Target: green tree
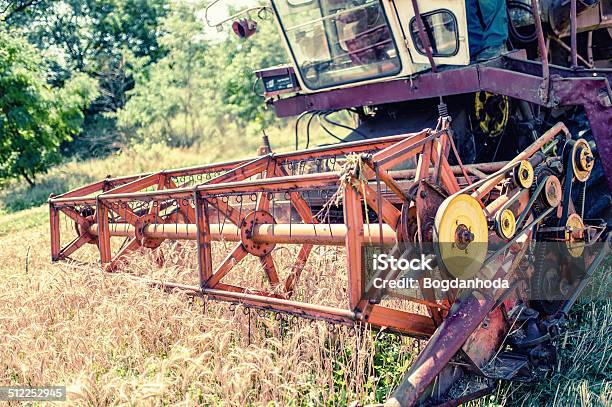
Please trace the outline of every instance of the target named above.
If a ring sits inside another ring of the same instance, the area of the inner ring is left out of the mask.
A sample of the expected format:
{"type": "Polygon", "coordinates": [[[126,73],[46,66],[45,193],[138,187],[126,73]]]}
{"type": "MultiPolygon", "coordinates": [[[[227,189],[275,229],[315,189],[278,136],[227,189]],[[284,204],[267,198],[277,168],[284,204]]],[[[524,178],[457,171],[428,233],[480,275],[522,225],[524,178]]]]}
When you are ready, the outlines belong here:
{"type": "Polygon", "coordinates": [[[208,58],[209,43],[202,34],[205,30],[203,22],[196,17],[197,6],[184,2],[173,3],[172,10],[164,20],[162,28],[166,33],[159,41],[161,46],[167,50],[167,55],[154,64],[149,65],[147,58],[134,58],[131,62],[133,76],[136,82],[135,89],[129,93],[130,98],[123,110],[118,113],[120,123],[134,142],[149,139],[175,146],[184,146],[192,144],[202,128],[201,115],[207,89],[206,80],[206,65],[208,58]]]}
{"type": "Polygon", "coordinates": [[[164,20],[160,44],[168,53],[156,63],[143,68],[135,75],[136,84],[124,109],[118,112],[119,122],[126,134],[137,135],[136,141],[148,140],[182,146],[216,138],[227,139],[228,135],[258,133],[273,120],[273,115],[266,109],[262,99],[253,89],[256,70],[282,63],[287,59],[276,28],[271,20],[259,21],[257,34],[246,40],[241,40],[227,30],[220,38],[206,32],[205,23],[197,16],[201,6],[184,2],[173,3],[171,11],[164,20]]]}
{"type": "Polygon", "coordinates": [[[49,71],[47,80],[53,87],[60,87],[76,73],[84,73],[98,82],[99,94],[85,113],[84,129],[71,143],[62,143],[62,153],[71,156],[103,155],[116,149],[119,143],[115,120],[112,114],[125,105],[127,92],[133,88],[134,82],[128,62],[134,56],[141,59],[140,63],[144,65],[155,62],[166,53],[158,41],[162,31],[160,26],[162,18],[167,14],[169,0],[0,0],[0,19],[11,32],[23,35],[38,48],[49,71]]]}
{"type": "Polygon", "coordinates": [[[60,143],[67,140],[79,132],[83,119],[83,111],[88,105],[96,93],[95,82],[83,75],[73,77],[60,89],[52,90],[46,83],[46,72],[40,68],[44,66],[36,50],[23,39],[0,29],[0,180],[22,176],[30,186],[34,185],[37,174],[45,171],[60,160],[59,149],[60,143]]]}
{"type": "Polygon", "coordinates": [[[65,68],[95,74],[110,60],[120,61],[126,50],[139,57],[148,56],[153,62],[164,54],[157,41],[160,34],[159,27],[160,20],[165,16],[168,8],[168,0],[0,0],[0,17],[11,30],[18,30],[28,37],[29,41],[42,50],[60,51],[61,57],[58,63],[65,68]],[[3,3],[5,12],[2,19],[3,3]]]}
{"type": "Polygon", "coordinates": [[[257,33],[244,41],[232,33],[216,46],[209,57],[212,61],[211,69],[215,74],[215,81],[220,97],[223,102],[224,113],[230,117],[239,118],[243,124],[255,124],[259,130],[266,127],[274,118],[271,112],[267,110],[262,98],[254,87],[255,78],[255,71],[288,62],[288,57],[282,43],[280,34],[270,15],[266,20],[259,20],[257,33]]]}

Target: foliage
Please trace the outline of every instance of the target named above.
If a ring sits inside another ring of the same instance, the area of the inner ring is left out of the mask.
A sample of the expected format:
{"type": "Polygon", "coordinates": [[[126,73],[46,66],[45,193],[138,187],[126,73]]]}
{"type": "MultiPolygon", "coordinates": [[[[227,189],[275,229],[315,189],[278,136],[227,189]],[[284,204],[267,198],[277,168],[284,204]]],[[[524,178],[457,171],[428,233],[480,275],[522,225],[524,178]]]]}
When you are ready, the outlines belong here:
{"type": "Polygon", "coordinates": [[[6,17],[6,22],[12,29],[26,33],[30,42],[42,50],[48,50],[48,54],[54,53],[59,56],[56,60],[58,70],[57,75],[61,75],[61,70],[85,72],[92,76],[97,76],[104,79],[116,68],[120,68],[126,52],[130,52],[139,57],[147,56],[153,62],[164,53],[157,41],[159,19],[166,14],[167,0],[36,0],[28,7],[17,13],[13,13],[6,17]]]}
{"type": "Polygon", "coordinates": [[[28,13],[32,7],[37,5],[41,0],[0,0],[0,21],[6,22],[9,21],[20,14],[28,13]]]}
{"type": "Polygon", "coordinates": [[[39,52],[37,65],[46,67],[46,81],[53,89],[60,88],[76,74],[81,72],[96,81],[99,92],[90,105],[84,109],[81,130],[61,143],[61,153],[68,157],[104,156],[125,145],[162,142],[172,146],[188,146],[216,139],[224,142],[243,143],[245,136],[258,135],[271,124],[272,116],[254,90],[255,70],[285,62],[286,56],[280,44],[278,33],[271,19],[258,21],[258,33],[245,41],[235,38],[227,26],[224,33],[216,35],[204,24],[202,13],[205,4],[199,1],[149,0],[0,0],[0,19],[11,34],[25,37],[39,52]]]}
{"type": "Polygon", "coordinates": [[[94,84],[88,78],[78,75],[67,81],[64,87],[53,90],[45,84],[45,73],[41,69],[41,62],[34,48],[22,39],[0,30],[0,180],[20,176],[24,178],[30,185],[34,185],[36,174],[45,171],[52,165],[60,162],[59,149],[60,143],[67,140],[79,132],[83,119],[83,112],[96,93],[94,84]]]}
{"type": "Polygon", "coordinates": [[[271,21],[260,21],[257,34],[245,41],[229,35],[218,41],[205,33],[204,23],[197,15],[198,7],[185,3],[173,3],[173,8],[164,21],[163,30],[166,34],[159,40],[163,47],[168,50],[168,54],[156,63],[148,66],[137,64],[136,84],[124,109],[118,113],[119,122],[127,134],[137,134],[136,141],[162,141],[175,146],[184,146],[213,139],[226,138],[228,134],[237,133],[241,136],[258,133],[271,122],[271,114],[266,111],[262,99],[254,93],[255,70],[283,62],[286,56],[278,40],[278,34],[271,21]]]}
{"type": "Polygon", "coordinates": [[[107,112],[113,113],[124,106],[126,99],[126,92],[133,88],[134,82],[126,61],[134,56],[150,62],[156,62],[165,52],[157,40],[161,34],[159,21],[167,13],[168,0],[0,0],[0,17],[10,32],[22,34],[38,49],[49,72],[48,83],[54,87],[60,87],[76,73],[83,73],[96,81],[100,92],[86,111],[83,132],[74,137],[76,144],[63,143],[62,150],[64,154],[86,156],[106,154],[117,147],[117,133],[114,119],[105,116],[107,112]]]}
{"type": "Polygon", "coordinates": [[[146,133],[151,132],[156,135],[154,141],[164,141],[171,145],[191,145],[193,134],[199,130],[201,125],[197,111],[196,98],[201,100],[205,80],[203,65],[208,45],[201,36],[197,36],[204,28],[201,22],[197,21],[192,7],[186,4],[175,5],[174,10],[164,22],[164,30],[172,30],[160,40],[169,50],[168,54],[154,65],[147,67],[142,59],[135,60],[133,70],[137,88],[131,93],[131,99],[118,115],[119,121],[123,127],[135,131],[136,141],[141,141],[147,138],[146,133]],[[176,135],[179,131],[183,133],[182,142],[176,135]],[[190,135],[184,135],[189,130],[190,135]],[[175,129],[180,126],[182,130],[175,129]]]}

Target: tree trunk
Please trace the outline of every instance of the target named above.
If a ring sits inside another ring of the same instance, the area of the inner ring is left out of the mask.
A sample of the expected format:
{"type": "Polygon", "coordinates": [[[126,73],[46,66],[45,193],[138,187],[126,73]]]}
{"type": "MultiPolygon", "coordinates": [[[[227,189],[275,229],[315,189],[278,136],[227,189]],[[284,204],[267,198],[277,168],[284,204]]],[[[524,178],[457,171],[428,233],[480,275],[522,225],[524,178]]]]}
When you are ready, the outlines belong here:
{"type": "Polygon", "coordinates": [[[34,187],[36,185],[33,179],[30,178],[25,170],[23,170],[21,171],[22,175],[28,184],[29,184],[30,188],[34,187]]]}

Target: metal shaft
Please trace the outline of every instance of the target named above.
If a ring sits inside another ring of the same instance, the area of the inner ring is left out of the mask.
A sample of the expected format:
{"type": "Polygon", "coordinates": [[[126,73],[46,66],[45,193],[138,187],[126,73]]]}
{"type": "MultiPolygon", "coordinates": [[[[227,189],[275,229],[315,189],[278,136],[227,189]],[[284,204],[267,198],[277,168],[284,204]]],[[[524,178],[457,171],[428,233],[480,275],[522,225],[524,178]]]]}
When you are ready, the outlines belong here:
{"type": "MultiPolygon", "coordinates": [[[[343,246],[346,242],[347,227],[343,224],[261,224],[253,228],[253,241],[258,243],[295,244],[305,244],[343,246]]],[[[197,240],[197,224],[178,224],[149,224],[143,228],[143,236],[156,239],[187,240],[197,240]]],[[[210,232],[212,241],[221,241],[240,242],[240,229],[234,225],[229,224],[210,224],[210,232]]],[[[134,226],[126,223],[109,225],[110,235],[120,237],[132,237],[136,235],[134,226]]],[[[364,242],[380,243],[380,229],[378,224],[364,225],[364,242]]],[[[383,243],[393,245],[396,241],[396,232],[387,224],[382,224],[383,243]]],[[[98,236],[98,225],[94,224],[89,229],[90,234],[98,236]]]]}

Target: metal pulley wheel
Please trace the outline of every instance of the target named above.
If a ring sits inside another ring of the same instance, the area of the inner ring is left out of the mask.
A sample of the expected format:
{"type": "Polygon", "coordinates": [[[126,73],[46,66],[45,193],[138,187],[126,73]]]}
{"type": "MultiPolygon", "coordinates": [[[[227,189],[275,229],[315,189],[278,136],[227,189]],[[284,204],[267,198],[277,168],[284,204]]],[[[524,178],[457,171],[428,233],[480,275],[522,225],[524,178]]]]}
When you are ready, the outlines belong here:
{"type": "Polygon", "coordinates": [[[566,229],[564,233],[565,246],[570,256],[575,258],[579,257],[583,254],[585,245],[585,226],[583,220],[579,215],[574,213],[569,216],[566,222],[566,229]]]}
{"type": "Polygon", "coordinates": [[[556,208],[561,204],[563,197],[563,192],[561,182],[553,169],[547,166],[540,166],[535,171],[535,178],[534,183],[531,188],[531,194],[535,193],[538,187],[541,183],[545,183],[544,187],[534,205],[534,209],[537,214],[539,214],[549,208],[556,208]]]}
{"type": "Polygon", "coordinates": [[[544,201],[547,205],[553,208],[557,207],[561,204],[563,193],[561,183],[557,177],[553,175],[546,177],[544,189],[543,193],[544,201]]]}
{"type": "Polygon", "coordinates": [[[526,160],[522,160],[519,165],[515,168],[514,173],[514,179],[516,184],[521,187],[526,189],[530,188],[533,184],[534,178],[534,171],[533,167],[530,162],[526,160]]]}
{"type": "Polygon", "coordinates": [[[434,237],[435,245],[439,259],[449,273],[456,278],[468,279],[474,277],[482,266],[487,254],[488,244],[488,230],[487,221],[483,209],[478,201],[468,194],[459,194],[447,198],[438,209],[435,218],[435,230],[434,237]]]}
{"type": "Polygon", "coordinates": [[[508,209],[503,210],[498,212],[495,217],[495,228],[497,233],[499,237],[503,239],[508,240],[512,239],[516,231],[516,219],[512,211],[508,209]]]}
{"type": "Polygon", "coordinates": [[[590,176],[594,166],[595,160],[591,148],[587,141],[583,139],[578,139],[573,147],[571,160],[574,174],[577,180],[581,182],[586,182],[590,176]]]}

